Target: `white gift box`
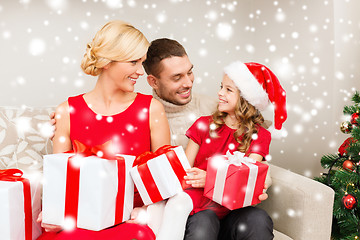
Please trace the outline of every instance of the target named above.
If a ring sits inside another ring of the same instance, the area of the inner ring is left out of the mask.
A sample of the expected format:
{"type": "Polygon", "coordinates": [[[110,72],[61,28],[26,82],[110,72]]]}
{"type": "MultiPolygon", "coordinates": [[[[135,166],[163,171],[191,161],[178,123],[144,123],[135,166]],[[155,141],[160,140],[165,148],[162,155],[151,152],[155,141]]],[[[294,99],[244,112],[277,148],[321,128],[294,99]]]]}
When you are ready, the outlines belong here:
{"type": "MultiPolygon", "coordinates": [[[[48,224],[61,225],[66,229],[74,227],[97,231],[101,230],[114,225],[115,223],[116,199],[118,191],[118,162],[114,160],[108,160],[94,156],[84,157],[77,157],[77,162],[79,169],[80,167],[77,219],[76,223],[69,219],[65,219],[65,206],[66,186],[68,158],[74,154],[63,153],[46,155],[45,154],[43,167],[44,171],[43,192],[43,222],[48,224]]],[[[123,161],[125,173],[123,173],[121,183],[124,184],[125,190],[120,194],[124,194],[124,200],[121,207],[123,208],[122,221],[126,221],[130,218],[130,214],[133,208],[134,186],[129,173],[135,157],[128,155],[117,155],[125,158],[125,165],[123,161]]]]}
{"type": "Polygon", "coordinates": [[[187,158],[183,149],[181,146],[172,148],[180,162],[178,165],[178,169],[174,169],[170,163],[168,158],[165,153],[155,157],[140,166],[136,166],[131,169],[131,175],[134,182],[145,205],[151,204],[155,202],[163,200],[173,196],[179,192],[183,191],[181,184],[175,172],[175,171],[189,169],[191,168],[187,158]],[[147,176],[146,178],[142,179],[141,175],[147,176]],[[148,167],[142,167],[146,165],[148,167]]]}
{"type": "MultiPolygon", "coordinates": [[[[15,182],[9,181],[0,181],[0,240],[25,240],[25,221],[24,202],[24,198],[23,183],[20,181],[15,182]]],[[[23,176],[23,177],[29,179],[30,183],[31,196],[32,214],[32,240],[36,239],[41,235],[42,231],[39,223],[36,222],[36,221],[41,210],[41,179],[39,175],[23,176]]]]}

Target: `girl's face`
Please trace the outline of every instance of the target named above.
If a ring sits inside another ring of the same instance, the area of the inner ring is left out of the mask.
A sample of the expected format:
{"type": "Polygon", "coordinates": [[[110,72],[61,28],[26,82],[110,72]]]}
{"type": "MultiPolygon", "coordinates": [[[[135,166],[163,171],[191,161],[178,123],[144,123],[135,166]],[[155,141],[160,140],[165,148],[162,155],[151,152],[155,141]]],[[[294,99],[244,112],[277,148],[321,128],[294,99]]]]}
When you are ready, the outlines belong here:
{"type": "Polygon", "coordinates": [[[121,89],[126,92],[130,92],[134,91],[134,84],[135,86],[137,80],[140,76],[144,74],[144,70],[142,64],[145,60],[146,59],[146,55],[145,54],[142,58],[130,61],[121,62],[117,62],[115,61],[110,63],[104,67],[103,73],[107,75],[108,78],[115,83],[115,85],[119,87],[121,89]]]}
{"type": "Polygon", "coordinates": [[[239,101],[240,93],[238,89],[232,80],[226,75],[224,75],[218,95],[219,101],[218,110],[222,112],[225,112],[229,114],[234,114],[237,103],[239,101]]]}

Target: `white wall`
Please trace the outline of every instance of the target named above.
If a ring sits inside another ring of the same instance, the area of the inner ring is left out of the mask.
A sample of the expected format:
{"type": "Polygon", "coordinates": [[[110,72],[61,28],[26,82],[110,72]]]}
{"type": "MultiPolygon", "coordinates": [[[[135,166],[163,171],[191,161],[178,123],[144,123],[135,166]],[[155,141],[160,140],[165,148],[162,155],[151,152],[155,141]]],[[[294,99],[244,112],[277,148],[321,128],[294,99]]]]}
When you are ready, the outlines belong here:
{"type": "MultiPolygon", "coordinates": [[[[288,120],[284,125],[288,132],[288,137],[280,141],[274,141],[271,146],[271,154],[273,163],[310,177],[317,175],[321,172],[320,159],[323,154],[337,152],[337,148],[347,136],[339,132],[339,125],[343,120],[342,109],[345,104],[350,104],[349,98],[355,89],[360,90],[359,77],[360,48],[359,43],[360,18],[357,12],[360,7],[360,2],[356,0],[279,0],[275,1],[263,0],[240,0],[236,1],[208,0],[149,0],[26,0],[10,1],[1,0],[0,5],[0,67],[2,76],[0,82],[0,105],[15,105],[42,106],[57,105],[69,96],[85,92],[93,87],[96,79],[83,74],[79,66],[86,45],[101,26],[111,19],[121,19],[129,22],[143,31],[150,41],[156,38],[165,37],[174,38],[184,45],[194,65],[196,77],[194,91],[215,96],[221,79],[223,66],[234,60],[257,61],[268,66],[276,73],[287,92],[288,100],[288,120]]],[[[146,93],[151,93],[144,76],[137,84],[137,90],[146,93]]],[[[269,119],[273,118],[271,110],[263,114],[269,119]]]]}

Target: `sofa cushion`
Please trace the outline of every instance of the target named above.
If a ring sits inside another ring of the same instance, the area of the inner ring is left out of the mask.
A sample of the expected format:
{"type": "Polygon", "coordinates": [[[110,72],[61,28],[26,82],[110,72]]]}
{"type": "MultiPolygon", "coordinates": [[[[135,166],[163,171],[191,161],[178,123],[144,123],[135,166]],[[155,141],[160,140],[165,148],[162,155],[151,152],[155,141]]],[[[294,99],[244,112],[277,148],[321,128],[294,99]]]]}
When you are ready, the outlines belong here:
{"type": "Polygon", "coordinates": [[[25,172],[42,171],[42,155],[52,153],[52,143],[48,138],[51,134],[52,130],[49,121],[49,114],[55,110],[55,107],[43,107],[39,108],[29,107],[0,107],[0,168],[19,168],[25,172]]]}

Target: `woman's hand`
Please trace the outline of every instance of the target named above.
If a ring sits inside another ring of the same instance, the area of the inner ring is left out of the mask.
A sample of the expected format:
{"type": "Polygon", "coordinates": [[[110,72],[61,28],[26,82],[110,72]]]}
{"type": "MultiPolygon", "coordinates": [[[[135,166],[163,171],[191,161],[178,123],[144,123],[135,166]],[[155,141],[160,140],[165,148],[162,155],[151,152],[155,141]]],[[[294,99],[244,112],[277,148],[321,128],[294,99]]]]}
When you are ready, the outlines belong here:
{"type": "Polygon", "coordinates": [[[130,220],[127,220],[126,223],[128,223],[143,224],[141,225],[147,224],[147,207],[145,206],[141,207],[137,207],[133,209],[130,215],[130,220]]]}
{"type": "Polygon", "coordinates": [[[195,167],[192,168],[185,171],[190,174],[184,177],[184,178],[186,181],[186,183],[191,185],[192,187],[197,188],[204,188],[206,179],[206,171],[203,170],[195,167]]]}
{"type": "Polygon", "coordinates": [[[44,228],[46,232],[58,232],[62,230],[63,230],[61,226],[57,225],[47,224],[42,222],[42,213],[41,211],[37,219],[38,224],[39,223],[41,223],[41,227],[44,228]]]}

